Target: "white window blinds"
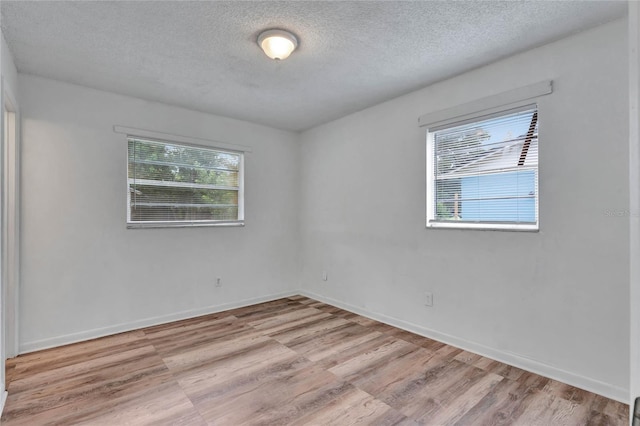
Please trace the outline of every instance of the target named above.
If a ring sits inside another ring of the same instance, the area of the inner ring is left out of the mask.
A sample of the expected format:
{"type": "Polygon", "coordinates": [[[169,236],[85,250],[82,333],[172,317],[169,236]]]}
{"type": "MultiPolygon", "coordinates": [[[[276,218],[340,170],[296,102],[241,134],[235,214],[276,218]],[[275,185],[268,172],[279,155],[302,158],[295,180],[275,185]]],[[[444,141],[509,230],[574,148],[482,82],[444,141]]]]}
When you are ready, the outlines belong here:
{"type": "Polygon", "coordinates": [[[539,124],[537,107],[534,105],[448,125],[443,128],[429,129],[430,162],[428,166],[430,187],[430,210],[428,214],[428,226],[463,224],[496,225],[503,224],[520,226],[536,230],[538,221],[538,130],[539,124]]]}
{"type": "Polygon", "coordinates": [[[147,140],[128,137],[128,224],[184,225],[194,225],[230,223],[236,223],[243,220],[243,153],[159,141],[147,140]]]}

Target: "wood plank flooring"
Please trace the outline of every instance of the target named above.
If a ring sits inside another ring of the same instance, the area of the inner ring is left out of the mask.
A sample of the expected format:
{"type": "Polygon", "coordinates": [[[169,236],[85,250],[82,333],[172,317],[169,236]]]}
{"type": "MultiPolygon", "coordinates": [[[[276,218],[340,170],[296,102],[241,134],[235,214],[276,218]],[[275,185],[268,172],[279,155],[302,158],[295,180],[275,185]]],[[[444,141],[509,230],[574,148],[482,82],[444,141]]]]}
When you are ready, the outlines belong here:
{"type": "Polygon", "coordinates": [[[0,422],[5,425],[83,424],[90,425],[357,425],[627,425],[627,405],[392,327],[301,296],[284,299],[29,354],[8,361],[7,372],[9,396],[0,422]]]}

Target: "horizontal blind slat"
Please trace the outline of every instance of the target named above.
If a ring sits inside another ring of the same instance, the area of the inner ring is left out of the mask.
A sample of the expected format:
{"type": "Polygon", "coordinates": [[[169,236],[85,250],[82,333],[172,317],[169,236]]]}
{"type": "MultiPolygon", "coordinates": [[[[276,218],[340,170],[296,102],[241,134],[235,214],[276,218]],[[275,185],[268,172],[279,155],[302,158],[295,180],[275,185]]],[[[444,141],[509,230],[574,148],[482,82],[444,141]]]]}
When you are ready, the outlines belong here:
{"type": "Polygon", "coordinates": [[[531,108],[472,122],[468,122],[433,131],[433,149],[434,203],[433,222],[444,221],[455,221],[475,223],[537,223],[537,203],[538,131],[537,108],[531,108]]]}
{"type": "Polygon", "coordinates": [[[129,222],[142,223],[223,221],[239,221],[239,210],[241,154],[172,143],[129,138],[128,151],[129,222]]]}

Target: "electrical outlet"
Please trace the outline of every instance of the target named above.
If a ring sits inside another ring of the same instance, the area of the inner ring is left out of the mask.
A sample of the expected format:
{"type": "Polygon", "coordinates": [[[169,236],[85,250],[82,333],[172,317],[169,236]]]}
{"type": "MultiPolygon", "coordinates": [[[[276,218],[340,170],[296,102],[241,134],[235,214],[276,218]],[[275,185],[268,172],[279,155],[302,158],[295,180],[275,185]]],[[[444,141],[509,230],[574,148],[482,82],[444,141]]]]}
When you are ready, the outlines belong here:
{"type": "Polygon", "coordinates": [[[322,274],[322,279],[323,281],[327,281],[328,279],[328,275],[326,271],[323,271],[322,274]]]}
{"type": "Polygon", "coordinates": [[[215,283],[215,287],[221,287],[222,285],[221,278],[219,277],[217,277],[215,283]]]}
{"type": "Polygon", "coordinates": [[[432,307],[433,305],[433,294],[430,292],[425,292],[425,296],[424,301],[425,306],[432,307]]]}

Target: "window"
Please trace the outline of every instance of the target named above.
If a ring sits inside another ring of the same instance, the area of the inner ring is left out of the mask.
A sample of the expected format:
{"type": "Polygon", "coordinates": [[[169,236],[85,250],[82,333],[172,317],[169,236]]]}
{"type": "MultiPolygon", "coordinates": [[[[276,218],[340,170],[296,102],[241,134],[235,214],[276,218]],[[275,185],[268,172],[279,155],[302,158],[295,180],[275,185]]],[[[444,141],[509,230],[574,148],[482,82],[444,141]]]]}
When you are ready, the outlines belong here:
{"type": "Polygon", "coordinates": [[[427,191],[427,227],[435,227],[532,230],[538,230],[538,131],[539,123],[537,105],[531,104],[506,111],[502,111],[430,128],[427,133],[427,191]]]}
{"type": "Polygon", "coordinates": [[[242,225],[244,217],[243,198],[243,153],[190,145],[128,137],[128,173],[127,222],[129,227],[236,225],[242,225]]]}

